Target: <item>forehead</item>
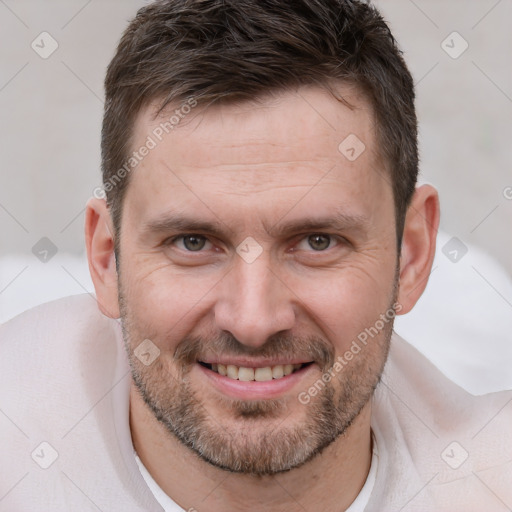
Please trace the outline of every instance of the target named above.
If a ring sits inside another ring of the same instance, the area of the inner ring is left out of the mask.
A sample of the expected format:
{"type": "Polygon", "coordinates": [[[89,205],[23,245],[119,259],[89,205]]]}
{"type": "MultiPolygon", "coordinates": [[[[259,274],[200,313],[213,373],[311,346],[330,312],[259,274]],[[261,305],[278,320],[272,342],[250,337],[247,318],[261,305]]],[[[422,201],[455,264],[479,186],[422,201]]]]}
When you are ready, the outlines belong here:
{"type": "Polygon", "coordinates": [[[215,159],[237,160],[240,164],[258,164],[273,156],[276,161],[289,161],[290,154],[297,156],[298,149],[308,159],[338,152],[338,145],[351,129],[366,145],[371,152],[375,149],[372,130],[373,118],[370,104],[355,86],[338,85],[339,94],[352,106],[346,106],[325,89],[313,86],[269,94],[251,101],[215,105],[206,109],[201,106],[190,107],[187,100],[169,106],[155,119],[156,103],[151,104],[140,112],[134,127],[134,141],[140,141],[153,132],[162,132],[160,136],[168,140],[173,138],[183,143],[189,136],[194,136],[195,152],[190,154],[188,144],[176,144],[172,151],[176,166],[190,163],[211,165],[213,157],[210,148],[215,147],[215,159]],[[266,151],[261,153],[262,145],[266,151]],[[233,143],[227,144],[227,138],[233,143]]]}
{"type": "Polygon", "coordinates": [[[383,172],[378,156],[370,104],[353,86],[340,86],[340,93],[353,107],[347,107],[326,90],[316,87],[306,87],[265,97],[253,102],[217,105],[204,109],[200,106],[189,108],[173,105],[155,119],[155,106],[151,105],[140,112],[135,125],[132,149],[139,148],[151,137],[155,145],[132,174],[125,201],[131,201],[141,215],[156,213],[172,205],[182,208],[193,198],[202,202],[201,209],[213,198],[230,197],[237,200],[244,196],[244,205],[256,206],[261,198],[268,200],[273,196],[285,209],[287,197],[293,202],[314,186],[314,193],[309,192],[310,206],[317,206],[328,196],[337,193],[333,186],[340,189],[339,201],[360,199],[360,208],[369,203],[371,195],[368,189],[380,185],[383,172]]]}

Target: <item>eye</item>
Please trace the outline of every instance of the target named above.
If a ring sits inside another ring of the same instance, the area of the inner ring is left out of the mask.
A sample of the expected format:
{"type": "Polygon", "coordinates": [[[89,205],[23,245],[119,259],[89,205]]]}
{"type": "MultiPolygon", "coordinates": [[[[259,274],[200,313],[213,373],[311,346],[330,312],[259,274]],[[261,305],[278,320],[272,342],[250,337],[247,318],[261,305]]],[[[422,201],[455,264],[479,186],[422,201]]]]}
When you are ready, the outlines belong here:
{"type": "MultiPolygon", "coordinates": [[[[300,243],[295,247],[299,250],[307,250],[312,249],[317,252],[321,252],[333,246],[334,237],[332,235],[317,233],[316,234],[312,234],[302,239],[300,243]]],[[[338,239],[336,243],[339,243],[338,239]]]]}
{"type": "Polygon", "coordinates": [[[199,252],[205,247],[207,243],[211,244],[206,237],[196,234],[187,234],[185,235],[181,235],[168,240],[163,244],[168,246],[173,245],[178,245],[179,248],[189,252],[199,252]],[[179,246],[181,243],[181,247],[179,246]]]}

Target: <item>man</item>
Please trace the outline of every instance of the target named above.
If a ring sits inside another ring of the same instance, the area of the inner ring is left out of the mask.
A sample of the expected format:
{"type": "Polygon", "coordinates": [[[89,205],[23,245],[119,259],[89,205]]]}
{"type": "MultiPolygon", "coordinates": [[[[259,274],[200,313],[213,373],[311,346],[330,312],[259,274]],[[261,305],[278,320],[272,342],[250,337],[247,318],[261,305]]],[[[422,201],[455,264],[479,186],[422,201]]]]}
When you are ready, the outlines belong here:
{"type": "Polygon", "coordinates": [[[102,136],[103,182],[107,198],[91,198],[86,207],[86,244],[97,303],[85,295],[46,305],[13,319],[1,329],[2,346],[2,510],[106,510],[287,511],[506,510],[511,507],[512,444],[509,436],[512,394],[504,392],[477,398],[456,387],[392,330],[395,315],[409,312],[424,290],[432,266],[439,215],[437,192],[430,186],[416,187],[418,164],[413,82],[388,27],[374,8],[362,2],[333,0],[267,1],[223,0],[166,0],[143,7],[125,32],[107,73],[105,113],[102,136]]]}

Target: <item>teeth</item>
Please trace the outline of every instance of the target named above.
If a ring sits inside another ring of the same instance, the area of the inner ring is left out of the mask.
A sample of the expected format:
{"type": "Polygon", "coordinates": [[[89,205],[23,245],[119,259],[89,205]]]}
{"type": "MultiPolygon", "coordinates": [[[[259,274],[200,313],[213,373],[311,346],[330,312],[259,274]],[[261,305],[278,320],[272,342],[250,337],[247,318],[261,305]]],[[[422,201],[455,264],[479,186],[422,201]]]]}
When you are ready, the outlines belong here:
{"type": "Polygon", "coordinates": [[[283,366],[281,365],[277,365],[273,367],[272,368],[272,377],[276,379],[280,378],[284,376],[283,366]]]}
{"type": "Polygon", "coordinates": [[[256,368],[240,367],[233,365],[225,365],[218,363],[220,364],[212,364],[212,370],[223,376],[242,381],[259,381],[257,382],[269,381],[273,379],[278,379],[288,375],[301,368],[303,364],[295,364],[277,365],[270,367],[256,368]]]}
{"type": "Polygon", "coordinates": [[[246,380],[241,378],[243,377],[239,377],[239,369],[237,366],[233,365],[227,365],[227,376],[233,379],[237,379],[240,378],[240,380],[246,380]]]}
{"type": "Polygon", "coordinates": [[[263,368],[256,368],[254,372],[254,379],[257,381],[261,382],[265,381],[269,381],[273,379],[273,375],[271,367],[265,367],[263,368]]]}
{"type": "Polygon", "coordinates": [[[250,381],[254,380],[254,373],[255,373],[253,368],[240,367],[238,371],[238,380],[243,381],[250,381]]]}

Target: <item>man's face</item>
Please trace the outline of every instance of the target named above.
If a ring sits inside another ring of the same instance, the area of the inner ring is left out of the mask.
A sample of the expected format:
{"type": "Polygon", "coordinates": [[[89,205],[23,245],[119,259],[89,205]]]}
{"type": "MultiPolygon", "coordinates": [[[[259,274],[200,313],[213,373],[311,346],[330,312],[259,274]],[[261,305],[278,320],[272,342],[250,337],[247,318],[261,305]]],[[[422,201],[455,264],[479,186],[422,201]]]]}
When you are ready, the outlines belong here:
{"type": "MultiPolygon", "coordinates": [[[[149,408],[174,436],[208,462],[228,470],[256,474],[271,474],[296,467],[311,459],[346,430],[369,400],[384,365],[393,321],[379,321],[396,299],[396,238],[392,191],[389,175],[379,162],[370,106],[353,88],[341,87],[341,93],[357,108],[349,109],[320,88],[305,88],[281,94],[260,103],[211,107],[198,115],[193,111],[156,145],[133,172],[124,201],[120,246],[119,287],[122,323],[135,383],[149,408]],[[133,352],[146,339],[160,350],[158,357],[147,366],[133,352]],[[345,354],[365,328],[373,333],[349,361],[345,354]],[[322,378],[339,357],[344,362],[330,380],[322,378]],[[296,364],[294,372],[283,376],[289,369],[283,364],[296,364]]],[[[141,147],[157,126],[171,115],[154,120],[149,107],[138,118],[131,150],[141,147]]]]}

